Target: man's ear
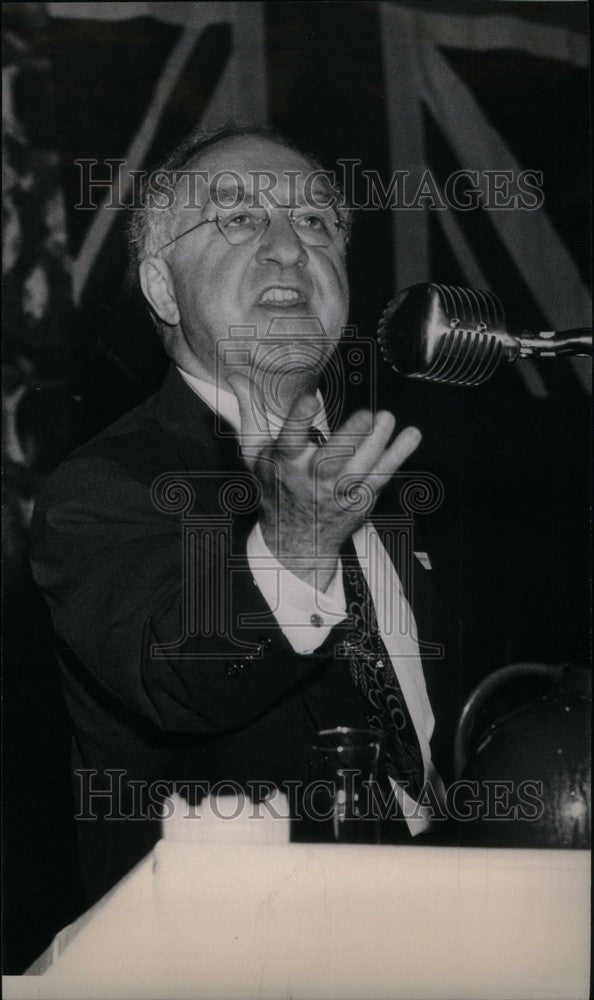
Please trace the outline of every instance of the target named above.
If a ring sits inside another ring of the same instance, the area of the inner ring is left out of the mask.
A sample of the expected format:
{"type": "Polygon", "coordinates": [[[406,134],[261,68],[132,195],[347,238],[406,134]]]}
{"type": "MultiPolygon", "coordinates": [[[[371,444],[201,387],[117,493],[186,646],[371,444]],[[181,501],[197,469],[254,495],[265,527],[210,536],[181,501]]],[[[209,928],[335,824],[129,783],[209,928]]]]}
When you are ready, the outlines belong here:
{"type": "Polygon", "coordinates": [[[143,260],[139,266],[139,278],[143,294],[150,305],[159,318],[167,325],[174,326],[179,324],[180,318],[172,275],[167,263],[159,257],[150,257],[143,260]]]}

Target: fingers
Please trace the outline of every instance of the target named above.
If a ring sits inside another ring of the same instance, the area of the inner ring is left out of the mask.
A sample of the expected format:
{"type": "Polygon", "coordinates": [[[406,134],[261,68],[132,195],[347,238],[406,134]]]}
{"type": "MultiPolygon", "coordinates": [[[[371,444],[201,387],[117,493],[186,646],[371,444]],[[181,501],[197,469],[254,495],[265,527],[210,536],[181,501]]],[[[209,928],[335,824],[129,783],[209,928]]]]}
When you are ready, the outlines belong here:
{"type": "Polygon", "coordinates": [[[363,410],[355,412],[332,437],[325,447],[325,458],[340,460],[343,473],[362,477],[368,474],[381,457],[394,430],[395,418],[389,411],[380,411],[375,418],[370,411],[363,410]]]}
{"type": "Polygon", "coordinates": [[[287,418],[284,422],[277,440],[277,448],[280,452],[293,454],[297,451],[305,449],[310,443],[309,432],[315,417],[319,410],[320,406],[316,397],[310,394],[305,394],[296,400],[287,418]]]}
{"type": "Polygon", "coordinates": [[[380,411],[377,415],[371,432],[360,442],[355,454],[348,460],[343,471],[358,476],[363,476],[372,470],[383,454],[394,430],[395,420],[394,415],[387,411],[380,411]]]}
{"type": "Polygon", "coordinates": [[[402,431],[385,451],[375,466],[363,480],[378,494],[391,477],[418,447],[422,439],[422,435],[418,428],[410,426],[402,431]]]}
{"type": "Polygon", "coordinates": [[[254,435],[262,432],[261,421],[257,421],[256,410],[257,399],[255,398],[257,391],[256,383],[245,374],[240,372],[233,372],[227,375],[227,381],[230,385],[238,400],[241,422],[241,432],[242,436],[254,435]]]}
{"type": "Polygon", "coordinates": [[[343,452],[351,452],[359,446],[362,441],[367,439],[373,430],[373,414],[367,410],[359,410],[352,414],[345,422],[331,437],[326,446],[329,452],[339,449],[343,452]]]}
{"type": "MultiPolygon", "coordinates": [[[[241,422],[241,432],[240,436],[243,454],[249,464],[253,464],[264,448],[274,444],[268,425],[262,392],[256,380],[252,379],[243,372],[233,372],[227,375],[227,380],[238,400],[241,422]]],[[[278,435],[276,448],[277,452],[293,455],[303,450],[310,444],[309,431],[320,405],[316,397],[311,394],[305,394],[296,400],[278,435]]]]}
{"type": "Polygon", "coordinates": [[[263,448],[273,443],[265,420],[263,407],[260,403],[258,395],[258,388],[255,382],[242,372],[233,372],[227,375],[227,381],[236,395],[239,407],[241,424],[240,439],[243,454],[249,465],[253,465],[263,448]]]}

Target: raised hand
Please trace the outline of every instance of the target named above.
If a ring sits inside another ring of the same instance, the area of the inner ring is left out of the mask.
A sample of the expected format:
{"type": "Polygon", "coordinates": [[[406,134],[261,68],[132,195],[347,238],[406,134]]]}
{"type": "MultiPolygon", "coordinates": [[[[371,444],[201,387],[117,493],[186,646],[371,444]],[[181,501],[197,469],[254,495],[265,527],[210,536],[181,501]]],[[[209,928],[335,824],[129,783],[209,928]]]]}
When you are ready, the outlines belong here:
{"type": "Polygon", "coordinates": [[[321,447],[310,441],[309,430],[319,405],[315,397],[307,394],[298,398],[284,423],[276,441],[259,425],[254,413],[254,385],[242,374],[228,377],[239,401],[242,425],[241,440],[244,459],[259,481],[262,492],[260,525],[266,543],[277,558],[297,576],[323,591],[332,579],[342,544],[363,522],[383,486],[418,446],[422,436],[416,427],[407,427],[388,445],[395,426],[395,417],[389,411],[380,411],[375,418],[369,410],[356,411],[321,447]]]}

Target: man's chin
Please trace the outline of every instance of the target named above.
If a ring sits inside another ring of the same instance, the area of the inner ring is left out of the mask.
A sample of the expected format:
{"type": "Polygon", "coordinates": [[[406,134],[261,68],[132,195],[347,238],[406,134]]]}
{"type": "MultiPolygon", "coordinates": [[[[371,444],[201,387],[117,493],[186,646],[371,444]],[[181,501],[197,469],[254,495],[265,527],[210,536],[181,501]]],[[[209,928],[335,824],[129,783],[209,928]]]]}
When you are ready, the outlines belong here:
{"type": "Polygon", "coordinates": [[[269,339],[259,342],[253,356],[253,367],[263,373],[279,373],[294,374],[301,371],[313,374],[320,373],[332,351],[333,346],[326,341],[316,340],[291,339],[287,337],[282,339],[269,339]]]}
{"type": "Polygon", "coordinates": [[[274,340],[290,342],[300,342],[314,339],[321,340],[327,340],[331,339],[320,318],[309,309],[295,306],[282,312],[275,312],[271,311],[258,321],[258,340],[274,340]]]}
{"type": "Polygon", "coordinates": [[[232,345],[234,357],[242,354],[241,364],[246,365],[254,372],[267,373],[275,376],[279,374],[294,375],[300,371],[318,377],[340,340],[340,332],[335,323],[329,332],[318,317],[301,309],[294,308],[290,315],[288,310],[281,315],[274,314],[263,316],[264,309],[247,317],[243,326],[232,327],[232,336],[222,339],[222,345],[227,348],[232,345]]]}

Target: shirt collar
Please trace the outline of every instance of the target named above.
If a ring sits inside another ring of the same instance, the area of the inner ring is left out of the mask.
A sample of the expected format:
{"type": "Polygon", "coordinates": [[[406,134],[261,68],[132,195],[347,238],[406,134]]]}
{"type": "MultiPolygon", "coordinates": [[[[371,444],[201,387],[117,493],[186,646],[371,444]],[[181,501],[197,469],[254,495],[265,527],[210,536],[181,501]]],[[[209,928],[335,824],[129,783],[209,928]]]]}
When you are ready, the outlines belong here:
{"type": "MultiPolygon", "coordinates": [[[[190,374],[178,367],[178,372],[190,388],[219,416],[228,422],[235,432],[239,436],[241,428],[239,405],[235,394],[210,382],[190,374]]],[[[312,422],[312,426],[316,427],[326,439],[330,436],[326,413],[321,394],[318,389],[316,397],[321,406],[312,422]]],[[[271,436],[276,439],[281,429],[282,424],[273,414],[267,414],[268,423],[271,436]]]]}

